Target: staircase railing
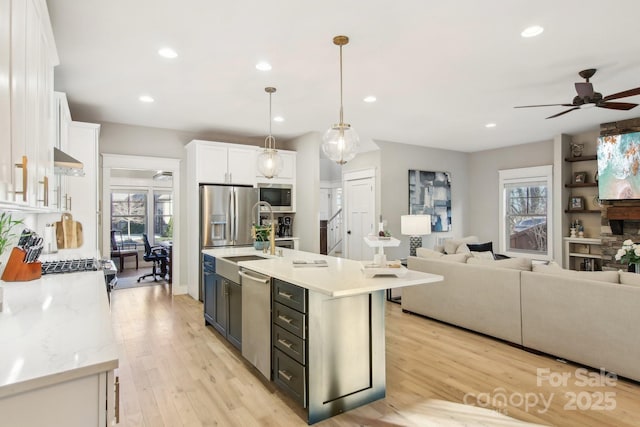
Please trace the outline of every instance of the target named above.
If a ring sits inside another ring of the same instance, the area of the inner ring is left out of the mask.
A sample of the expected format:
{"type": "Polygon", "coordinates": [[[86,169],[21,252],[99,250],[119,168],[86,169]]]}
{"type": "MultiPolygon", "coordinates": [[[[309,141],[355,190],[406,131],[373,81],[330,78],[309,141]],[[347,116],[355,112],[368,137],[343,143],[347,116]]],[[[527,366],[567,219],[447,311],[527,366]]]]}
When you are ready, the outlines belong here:
{"type": "Polygon", "coordinates": [[[327,246],[329,255],[335,254],[337,249],[341,249],[340,246],[342,242],[342,225],[343,221],[342,214],[342,207],[327,221],[327,246]]]}

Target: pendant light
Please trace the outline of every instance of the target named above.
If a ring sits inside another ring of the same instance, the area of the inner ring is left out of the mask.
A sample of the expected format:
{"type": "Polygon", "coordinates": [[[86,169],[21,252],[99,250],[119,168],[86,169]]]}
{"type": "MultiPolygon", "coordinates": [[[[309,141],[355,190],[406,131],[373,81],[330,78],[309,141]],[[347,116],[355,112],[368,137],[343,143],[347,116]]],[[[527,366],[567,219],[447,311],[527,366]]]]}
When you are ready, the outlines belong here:
{"type": "Polygon", "coordinates": [[[272,116],[271,115],[271,102],[272,94],[276,92],[276,88],[272,87],[266,87],[265,90],[269,95],[269,134],[265,139],[265,144],[264,149],[257,159],[257,166],[260,173],[266,178],[271,179],[277,176],[280,172],[282,168],[282,160],[276,149],[276,144],[275,137],[272,136],[271,131],[272,116]]]}
{"type": "Polygon", "coordinates": [[[333,37],[333,44],[340,46],[340,119],[339,123],[332,126],[326,131],[323,137],[322,150],[327,157],[341,165],[354,158],[356,155],[359,143],[359,138],[356,132],[348,123],[344,123],[343,116],[343,91],[342,68],[342,47],[349,43],[349,37],[342,35],[333,37]]]}

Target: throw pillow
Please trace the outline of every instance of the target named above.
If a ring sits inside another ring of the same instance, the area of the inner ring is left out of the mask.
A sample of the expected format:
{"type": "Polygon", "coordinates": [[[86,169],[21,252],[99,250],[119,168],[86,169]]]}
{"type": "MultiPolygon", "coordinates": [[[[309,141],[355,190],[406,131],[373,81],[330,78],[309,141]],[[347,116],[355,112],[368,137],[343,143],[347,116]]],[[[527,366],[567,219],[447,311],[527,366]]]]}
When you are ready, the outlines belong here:
{"type": "Polygon", "coordinates": [[[477,264],[496,267],[499,268],[504,268],[515,269],[525,271],[531,271],[531,260],[527,258],[512,258],[501,260],[495,260],[476,258],[471,258],[467,259],[467,263],[472,264],[477,264]]]}
{"type": "Polygon", "coordinates": [[[619,275],[620,284],[634,286],[640,286],[640,274],[632,273],[621,271],[620,270],[619,275]]]}
{"type": "Polygon", "coordinates": [[[472,257],[483,259],[494,260],[494,256],[492,252],[490,251],[484,251],[480,252],[476,251],[471,251],[470,253],[472,257]]]}
{"type": "Polygon", "coordinates": [[[457,249],[460,244],[465,243],[478,243],[478,236],[467,236],[467,237],[456,239],[449,239],[445,240],[444,245],[445,253],[450,254],[455,254],[457,249]]]}
{"type": "Polygon", "coordinates": [[[444,253],[433,250],[426,248],[416,248],[416,255],[417,257],[426,258],[437,258],[441,257],[445,254],[444,253]]]}
{"type": "Polygon", "coordinates": [[[492,242],[488,242],[486,243],[482,243],[478,244],[468,243],[466,245],[472,253],[473,252],[484,252],[488,251],[493,253],[492,242]]]}
{"type": "Polygon", "coordinates": [[[462,263],[466,263],[470,255],[469,253],[460,253],[458,254],[445,254],[438,258],[439,261],[453,262],[462,263]]]}

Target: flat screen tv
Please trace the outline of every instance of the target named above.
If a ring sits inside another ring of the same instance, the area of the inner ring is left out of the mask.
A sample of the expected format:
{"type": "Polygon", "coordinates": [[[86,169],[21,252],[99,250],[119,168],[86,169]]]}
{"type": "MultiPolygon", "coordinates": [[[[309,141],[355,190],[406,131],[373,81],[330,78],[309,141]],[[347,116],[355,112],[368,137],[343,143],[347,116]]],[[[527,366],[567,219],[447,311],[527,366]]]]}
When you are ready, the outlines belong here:
{"type": "Polygon", "coordinates": [[[625,200],[640,199],[640,132],[599,137],[597,148],[598,182],[599,196],[600,200],[625,200]]]}

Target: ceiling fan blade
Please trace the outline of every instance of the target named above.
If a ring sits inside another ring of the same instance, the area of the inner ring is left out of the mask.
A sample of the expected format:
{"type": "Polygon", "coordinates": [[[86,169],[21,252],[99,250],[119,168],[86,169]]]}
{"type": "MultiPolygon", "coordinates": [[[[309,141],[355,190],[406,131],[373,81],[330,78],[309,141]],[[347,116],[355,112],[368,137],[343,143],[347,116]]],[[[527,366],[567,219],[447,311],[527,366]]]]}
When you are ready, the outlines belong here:
{"type": "Polygon", "coordinates": [[[614,102],[602,102],[595,105],[598,107],[619,110],[629,110],[639,105],[634,103],[614,102]]]}
{"type": "Polygon", "coordinates": [[[640,95],[640,87],[637,88],[628,90],[610,95],[607,96],[602,99],[605,101],[607,101],[631,96],[640,95]]]}
{"type": "Polygon", "coordinates": [[[550,104],[536,105],[518,106],[513,107],[516,108],[524,108],[539,107],[558,106],[563,106],[572,107],[575,105],[571,104],[567,104],[566,103],[562,104],[550,104]]]}
{"type": "Polygon", "coordinates": [[[575,107],[561,112],[557,114],[547,117],[546,119],[554,118],[565,114],[574,110],[580,109],[580,107],[575,107]]]}
{"type": "Polygon", "coordinates": [[[577,82],[576,84],[575,82],[575,87],[577,94],[581,97],[589,97],[593,96],[594,92],[592,84],[587,82],[577,82]]]}

